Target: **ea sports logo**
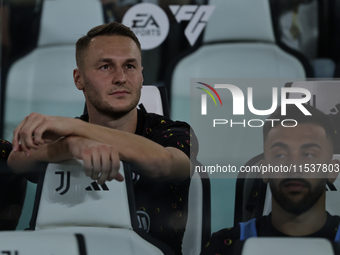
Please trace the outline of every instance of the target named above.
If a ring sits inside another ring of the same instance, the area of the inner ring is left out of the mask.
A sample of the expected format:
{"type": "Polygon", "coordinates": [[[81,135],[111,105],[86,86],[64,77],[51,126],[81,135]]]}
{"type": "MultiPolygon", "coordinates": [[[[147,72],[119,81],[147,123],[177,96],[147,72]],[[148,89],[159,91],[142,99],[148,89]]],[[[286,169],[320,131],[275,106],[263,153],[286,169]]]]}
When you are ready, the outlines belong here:
{"type": "Polygon", "coordinates": [[[127,12],[124,16],[122,23],[127,26],[130,27],[140,41],[142,50],[147,50],[155,48],[161,44],[166,38],[168,34],[169,30],[169,23],[168,18],[165,12],[158,6],[153,4],[147,3],[143,3],[132,6],[127,12]]]}

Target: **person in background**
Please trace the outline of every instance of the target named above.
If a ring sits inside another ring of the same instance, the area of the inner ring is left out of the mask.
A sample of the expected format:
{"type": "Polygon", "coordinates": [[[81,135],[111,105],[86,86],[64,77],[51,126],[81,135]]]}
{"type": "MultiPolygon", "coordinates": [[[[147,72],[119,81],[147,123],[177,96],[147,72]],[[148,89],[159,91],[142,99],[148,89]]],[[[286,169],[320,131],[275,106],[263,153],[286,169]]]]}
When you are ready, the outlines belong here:
{"type": "Polygon", "coordinates": [[[334,144],[334,129],[328,117],[320,111],[308,105],[303,106],[313,115],[305,115],[294,105],[288,105],[286,115],[281,115],[281,106],[267,119],[276,119],[274,127],[270,121],[265,124],[263,129],[264,145],[264,160],[259,163],[263,166],[288,166],[293,165],[298,166],[307,164],[311,168],[317,164],[321,164],[329,169],[338,170],[315,173],[297,171],[289,173],[273,173],[263,175],[263,181],[269,183],[272,194],[272,212],[268,215],[242,223],[232,228],[221,230],[213,234],[209,242],[201,254],[205,255],[212,254],[233,254],[236,248],[235,242],[244,241],[250,237],[318,237],[325,238],[333,242],[339,243],[340,235],[340,217],[331,215],[325,210],[326,188],[326,182],[334,182],[338,175],[340,161],[332,159],[334,144]],[[285,119],[295,119],[298,124],[293,121],[289,127],[280,126],[280,122],[285,119]]]}

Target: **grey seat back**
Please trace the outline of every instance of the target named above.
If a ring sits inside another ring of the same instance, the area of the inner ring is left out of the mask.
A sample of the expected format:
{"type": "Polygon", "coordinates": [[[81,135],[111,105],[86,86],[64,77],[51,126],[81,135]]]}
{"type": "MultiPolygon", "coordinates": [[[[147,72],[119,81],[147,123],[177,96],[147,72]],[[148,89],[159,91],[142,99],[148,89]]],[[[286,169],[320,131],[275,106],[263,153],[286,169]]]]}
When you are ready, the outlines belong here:
{"type": "Polygon", "coordinates": [[[130,164],[121,162],[119,171],[126,179],[122,182],[118,182],[114,180],[100,185],[95,181],[85,175],[83,162],[80,160],[73,159],[61,162],[48,164],[45,171],[40,170],[40,180],[38,186],[34,212],[31,222],[31,228],[37,230],[34,232],[47,234],[60,233],[81,233],[84,237],[87,249],[87,254],[112,254],[113,250],[115,254],[172,254],[171,249],[161,242],[143,232],[139,231],[132,182],[132,173],[130,168],[130,164]]]}
{"type": "MultiPolygon", "coordinates": [[[[79,116],[83,111],[85,99],[82,92],[75,87],[72,75],[73,69],[76,68],[75,55],[75,44],[78,38],[86,34],[89,29],[98,25],[103,24],[104,20],[101,3],[96,0],[47,0],[43,2],[37,47],[28,54],[16,61],[9,69],[7,78],[5,99],[4,106],[4,117],[3,138],[12,141],[12,135],[14,130],[21,121],[28,115],[33,112],[50,115],[72,117],[79,116]]],[[[23,229],[28,227],[27,221],[30,220],[36,185],[28,183],[26,198],[21,219],[18,228],[23,229]]]]}
{"type": "MultiPolygon", "coordinates": [[[[303,65],[298,59],[282,50],[276,43],[272,25],[270,9],[268,0],[253,1],[249,0],[211,0],[208,4],[216,6],[208,22],[204,33],[203,44],[197,50],[181,59],[175,67],[172,75],[171,88],[171,117],[175,119],[188,121],[195,131],[200,143],[200,151],[197,159],[205,166],[230,164],[238,167],[251,157],[261,152],[261,147],[257,146],[261,141],[259,129],[241,129],[222,128],[212,130],[212,124],[203,119],[190,116],[190,102],[195,100],[190,94],[190,79],[193,78],[204,83],[203,78],[220,78],[229,84],[236,84],[231,81],[248,81],[237,85],[246,95],[247,87],[254,87],[261,96],[269,91],[276,85],[283,87],[286,82],[277,82],[278,80],[305,79],[306,73],[303,65]],[[270,82],[261,86],[266,79],[273,81],[275,85],[270,82]]],[[[211,179],[212,201],[212,231],[216,231],[222,227],[230,227],[233,223],[233,195],[235,188],[235,179],[211,179]]],[[[225,111],[222,115],[224,119],[232,119],[232,115],[225,111]]],[[[266,101],[261,97],[260,102],[271,104],[271,97],[266,101]]],[[[225,101],[231,101],[230,96],[225,94],[225,101]]]]}
{"type": "Polygon", "coordinates": [[[4,110],[4,137],[11,142],[13,131],[23,118],[33,112],[51,115],[73,117],[79,115],[83,110],[85,100],[82,93],[75,87],[72,74],[74,68],[76,68],[75,57],[75,44],[78,38],[86,34],[89,29],[98,25],[103,24],[104,20],[101,3],[96,0],[73,0],[69,1],[61,0],[56,1],[50,0],[43,1],[43,3],[38,42],[37,47],[27,55],[15,62],[10,68],[8,72],[4,110]]]}

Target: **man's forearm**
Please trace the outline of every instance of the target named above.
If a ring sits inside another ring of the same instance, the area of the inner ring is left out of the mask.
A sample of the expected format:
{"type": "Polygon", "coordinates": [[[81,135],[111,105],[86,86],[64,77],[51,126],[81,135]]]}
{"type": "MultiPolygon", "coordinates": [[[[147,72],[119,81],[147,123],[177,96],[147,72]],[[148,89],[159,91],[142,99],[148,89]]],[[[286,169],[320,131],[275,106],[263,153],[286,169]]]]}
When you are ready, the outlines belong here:
{"type": "Polygon", "coordinates": [[[62,138],[54,142],[42,145],[37,149],[32,149],[29,157],[22,151],[15,151],[17,152],[12,151],[8,159],[8,165],[14,172],[18,174],[22,174],[34,171],[43,162],[57,162],[71,158],[73,157],[69,150],[67,142],[64,138],[62,138]]]}
{"type": "MultiPolygon", "coordinates": [[[[42,138],[46,133],[50,133],[59,136],[69,137],[81,137],[101,143],[113,146],[118,150],[119,159],[134,163],[145,171],[146,176],[158,178],[157,175],[163,176],[172,175],[173,166],[176,165],[175,170],[178,169],[177,157],[174,157],[173,153],[162,146],[146,138],[128,132],[89,123],[79,120],[68,118],[43,115],[32,113],[23,120],[14,131],[13,148],[14,151],[19,150],[19,141],[21,141],[22,150],[29,155],[37,150],[40,151],[40,147],[45,143],[42,138]]],[[[52,155],[48,154],[34,155],[34,159],[38,161],[49,162],[60,155],[55,155],[53,146],[52,155]]],[[[186,175],[189,176],[189,169],[186,175]]],[[[75,154],[79,154],[78,150],[75,154]]]]}
{"type": "Polygon", "coordinates": [[[111,145],[116,147],[119,153],[120,160],[131,162],[137,165],[141,168],[141,174],[154,179],[174,181],[181,181],[188,177],[190,173],[190,160],[183,152],[175,148],[167,148],[144,137],[126,132],[101,126],[83,122],[81,127],[77,128],[74,135],[79,136],[102,143],[111,145]]]}
{"type": "MultiPolygon", "coordinates": [[[[27,161],[24,154],[17,156],[16,160],[10,160],[10,163],[15,172],[26,172],[35,166],[36,162],[56,162],[74,156],[79,159],[85,159],[87,168],[92,168],[96,171],[100,171],[104,169],[110,172],[108,167],[112,162],[116,163],[122,160],[136,164],[141,169],[140,174],[161,181],[180,181],[189,177],[190,171],[190,161],[186,154],[177,148],[170,147],[166,148],[159,144],[144,137],[128,132],[89,123],[79,120],[62,117],[56,117],[37,114],[31,114],[24,119],[14,131],[13,146],[13,151],[24,151],[33,157],[27,161]],[[48,133],[58,137],[64,136],[67,143],[59,147],[59,143],[53,144],[46,144],[43,138],[48,133]],[[38,154],[31,155],[33,152],[38,154]],[[41,153],[41,148],[44,148],[41,153]],[[19,147],[19,140],[21,144],[19,147]]],[[[95,173],[92,177],[95,178],[99,173],[95,173]]],[[[115,179],[115,174],[110,177],[115,179]]]]}

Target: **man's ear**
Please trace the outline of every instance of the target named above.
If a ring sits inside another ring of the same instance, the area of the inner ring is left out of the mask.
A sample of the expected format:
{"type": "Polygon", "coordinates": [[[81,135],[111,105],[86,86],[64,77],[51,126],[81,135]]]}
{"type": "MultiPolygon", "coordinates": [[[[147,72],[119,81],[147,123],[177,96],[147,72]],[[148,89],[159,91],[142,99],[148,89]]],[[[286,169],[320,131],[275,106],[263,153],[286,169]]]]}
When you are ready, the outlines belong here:
{"type": "Polygon", "coordinates": [[[328,181],[332,183],[335,181],[338,175],[340,168],[339,170],[340,166],[340,161],[337,159],[333,159],[331,163],[331,164],[333,167],[333,171],[329,171],[328,174],[328,181]]]}
{"type": "Polygon", "coordinates": [[[79,90],[84,90],[83,80],[80,74],[80,71],[78,68],[74,69],[73,74],[73,76],[75,85],[78,89],[79,90]]]}
{"type": "MultiPolygon", "coordinates": [[[[268,183],[268,177],[266,172],[265,172],[263,173],[262,174],[262,179],[264,183],[268,183]]],[[[265,161],[263,160],[259,160],[261,161],[257,164],[260,166],[261,166],[265,165],[265,161]]]]}

